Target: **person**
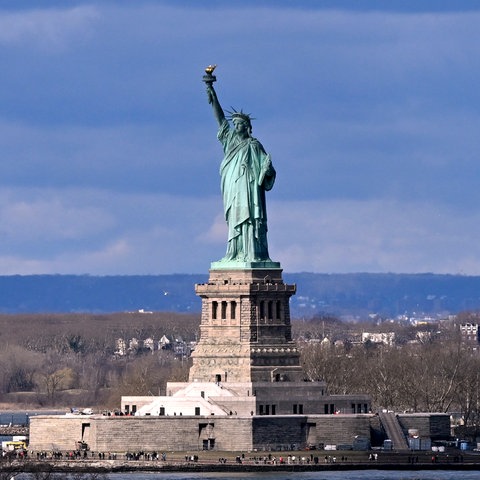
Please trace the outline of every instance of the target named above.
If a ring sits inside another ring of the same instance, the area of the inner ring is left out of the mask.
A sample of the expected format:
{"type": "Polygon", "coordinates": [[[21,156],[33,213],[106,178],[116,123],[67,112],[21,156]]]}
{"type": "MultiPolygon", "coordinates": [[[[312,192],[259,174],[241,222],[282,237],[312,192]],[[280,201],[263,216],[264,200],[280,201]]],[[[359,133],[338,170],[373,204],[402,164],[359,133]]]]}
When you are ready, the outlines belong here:
{"type": "Polygon", "coordinates": [[[252,127],[250,115],[240,111],[229,112],[229,118],[226,117],[220,104],[212,83],[207,83],[207,95],[219,127],[217,136],[223,147],[224,157],[220,166],[221,186],[224,208],[224,214],[228,227],[228,239],[226,255],[220,262],[246,262],[271,261],[269,257],[267,239],[267,215],[265,197],[265,192],[271,190],[275,181],[276,173],[273,167],[270,156],[256,138],[252,137],[252,127]],[[232,129],[229,119],[234,124],[232,129]]]}

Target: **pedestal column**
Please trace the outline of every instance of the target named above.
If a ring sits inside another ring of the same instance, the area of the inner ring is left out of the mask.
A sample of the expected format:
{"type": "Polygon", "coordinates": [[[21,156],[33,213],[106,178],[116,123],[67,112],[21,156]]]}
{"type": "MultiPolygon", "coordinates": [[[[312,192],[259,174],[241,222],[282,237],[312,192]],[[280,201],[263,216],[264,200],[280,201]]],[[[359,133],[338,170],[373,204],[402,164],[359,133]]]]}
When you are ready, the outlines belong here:
{"type": "Polygon", "coordinates": [[[200,339],[192,355],[193,363],[190,372],[189,381],[244,382],[257,382],[300,381],[303,377],[298,350],[292,339],[291,330],[289,300],[296,290],[296,286],[285,284],[282,278],[282,270],[278,268],[254,268],[252,269],[211,269],[208,283],[195,285],[196,294],[202,298],[202,315],[200,329],[200,339]]]}

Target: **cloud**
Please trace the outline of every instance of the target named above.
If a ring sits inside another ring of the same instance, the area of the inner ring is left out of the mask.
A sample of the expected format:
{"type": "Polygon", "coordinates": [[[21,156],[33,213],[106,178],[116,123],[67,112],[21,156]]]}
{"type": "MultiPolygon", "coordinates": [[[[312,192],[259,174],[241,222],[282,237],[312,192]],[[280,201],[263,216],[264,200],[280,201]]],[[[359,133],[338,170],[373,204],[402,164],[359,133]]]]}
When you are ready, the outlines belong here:
{"type": "Polygon", "coordinates": [[[198,240],[202,242],[214,244],[219,244],[224,243],[227,237],[228,233],[227,225],[223,213],[215,216],[210,226],[207,230],[203,232],[199,235],[198,240]]]}
{"type": "Polygon", "coordinates": [[[480,267],[480,248],[475,240],[480,233],[480,213],[457,210],[427,202],[393,201],[372,200],[360,201],[337,200],[339,201],[279,202],[271,203],[270,218],[270,254],[281,260],[285,271],[302,271],[343,273],[350,272],[427,272],[476,274],[480,267]]]}
{"type": "Polygon", "coordinates": [[[92,206],[79,203],[75,205],[68,205],[59,197],[59,192],[55,192],[49,199],[37,198],[28,200],[24,197],[10,202],[5,198],[4,191],[0,196],[0,235],[15,237],[17,241],[28,239],[31,240],[33,231],[36,241],[43,241],[55,239],[77,239],[93,233],[98,234],[107,228],[111,228],[113,221],[110,215],[99,206],[92,206]]]}
{"type": "Polygon", "coordinates": [[[160,194],[115,193],[107,190],[96,189],[66,188],[59,190],[52,188],[40,189],[0,189],[0,275],[35,273],[84,273],[101,274],[168,273],[187,272],[201,264],[208,269],[208,262],[216,246],[200,240],[206,227],[220,207],[220,198],[207,198],[183,197],[160,194]]]}
{"type": "Polygon", "coordinates": [[[73,126],[31,125],[15,122],[0,121],[0,147],[4,160],[0,164],[0,186],[56,187],[62,189],[68,186],[107,189],[114,191],[159,192],[176,194],[181,193],[190,194],[206,193],[218,190],[218,164],[221,153],[215,142],[215,126],[213,125],[211,147],[200,151],[198,146],[204,144],[194,127],[189,132],[187,141],[184,133],[172,132],[161,134],[163,129],[158,126],[126,123],[122,125],[88,126],[73,126]],[[201,183],[191,181],[204,175],[201,183]]]}
{"type": "MultiPolygon", "coordinates": [[[[222,213],[220,196],[204,198],[184,197],[160,194],[113,193],[107,190],[77,189],[53,189],[38,190],[22,189],[2,192],[0,217],[3,227],[0,231],[0,274],[57,273],[124,274],[195,273],[207,272],[210,262],[222,258],[226,245],[226,231],[222,213]]],[[[475,211],[458,210],[428,202],[369,200],[338,200],[284,201],[274,200],[269,202],[269,246],[272,259],[280,262],[286,272],[308,271],[325,272],[425,272],[474,274],[480,270],[480,247],[476,241],[480,233],[480,214],[475,211]]]]}
{"type": "Polygon", "coordinates": [[[0,45],[11,47],[19,46],[53,52],[65,51],[73,44],[83,40],[91,35],[93,25],[99,16],[99,10],[92,6],[78,6],[73,8],[61,9],[47,9],[43,10],[39,8],[31,10],[16,12],[0,12],[0,45]]]}

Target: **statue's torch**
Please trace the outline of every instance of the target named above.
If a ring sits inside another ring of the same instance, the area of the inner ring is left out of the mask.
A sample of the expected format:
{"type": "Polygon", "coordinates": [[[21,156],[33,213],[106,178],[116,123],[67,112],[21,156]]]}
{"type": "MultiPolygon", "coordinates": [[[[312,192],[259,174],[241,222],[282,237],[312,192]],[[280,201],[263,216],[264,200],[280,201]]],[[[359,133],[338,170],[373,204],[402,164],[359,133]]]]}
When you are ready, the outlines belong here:
{"type": "Polygon", "coordinates": [[[206,74],[203,76],[203,80],[206,84],[208,86],[212,86],[215,81],[216,81],[216,76],[212,74],[216,67],[216,65],[210,65],[205,68],[205,70],[206,74]]]}

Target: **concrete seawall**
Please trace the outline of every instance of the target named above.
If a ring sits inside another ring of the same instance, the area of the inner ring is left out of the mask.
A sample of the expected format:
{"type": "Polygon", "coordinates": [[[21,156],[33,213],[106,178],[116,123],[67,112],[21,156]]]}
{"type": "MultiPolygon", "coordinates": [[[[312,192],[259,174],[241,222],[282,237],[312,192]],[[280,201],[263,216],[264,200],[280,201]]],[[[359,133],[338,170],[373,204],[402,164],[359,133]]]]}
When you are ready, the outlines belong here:
{"type": "Polygon", "coordinates": [[[112,460],[86,459],[61,461],[28,459],[0,462],[0,472],[53,472],[105,473],[122,472],[252,472],[283,471],[290,472],[330,471],[367,470],[367,469],[409,471],[426,470],[480,470],[480,455],[473,453],[465,453],[458,451],[432,456],[432,452],[419,452],[409,453],[383,452],[378,454],[377,460],[372,460],[369,452],[317,451],[313,453],[301,452],[278,452],[250,454],[239,464],[230,452],[199,452],[199,461],[186,461],[182,453],[170,454],[171,460],[129,461],[124,459],[112,460]],[[225,459],[224,463],[218,460],[225,459]],[[283,463],[279,462],[283,457],[283,463]]]}

